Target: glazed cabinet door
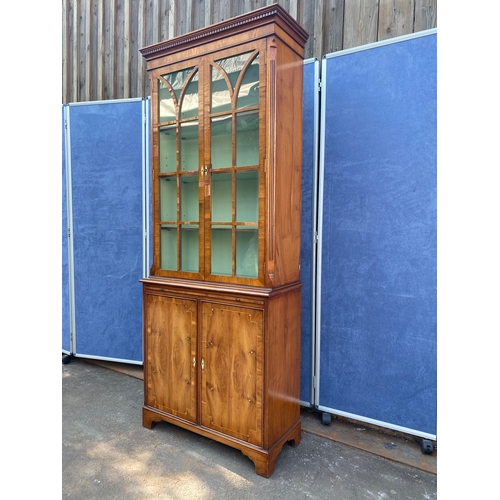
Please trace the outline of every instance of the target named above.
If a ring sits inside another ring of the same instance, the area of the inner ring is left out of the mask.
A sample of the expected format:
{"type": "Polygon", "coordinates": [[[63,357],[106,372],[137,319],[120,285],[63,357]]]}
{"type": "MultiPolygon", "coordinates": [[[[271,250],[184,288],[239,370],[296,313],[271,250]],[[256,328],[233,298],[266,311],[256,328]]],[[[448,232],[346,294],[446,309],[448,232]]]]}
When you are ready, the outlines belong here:
{"type": "Polygon", "coordinates": [[[263,310],[202,301],[201,366],[202,379],[201,390],[201,419],[202,425],[241,440],[258,446],[262,445],[263,324],[263,310]]]}
{"type": "Polygon", "coordinates": [[[265,50],[263,44],[249,44],[245,47],[218,52],[210,62],[210,99],[207,107],[210,111],[206,122],[209,132],[206,142],[205,161],[208,165],[209,183],[207,194],[208,207],[206,211],[207,247],[205,268],[209,271],[208,280],[257,285],[263,282],[264,187],[265,113],[265,85],[261,85],[261,81],[265,81],[265,50]]]}
{"type": "Polygon", "coordinates": [[[192,422],[196,422],[196,352],[197,330],[197,304],[196,300],[147,293],[145,300],[144,316],[145,320],[145,349],[146,361],[145,366],[146,388],[145,401],[146,405],[192,422]]]}
{"type": "Polygon", "coordinates": [[[203,73],[200,59],[194,59],[181,64],[158,70],[152,76],[151,85],[152,93],[153,147],[153,214],[154,252],[152,274],[200,279],[204,275],[203,267],[203,194],[200,185],[200,166],[202,162],[203,141],[200,136],[201,122],[201,104],[200,85],[203,73]]]}
{"type": "Polygon", "coordinates": [[[151,74],[153,129],[153,207],[154,251],[152,275],[253,285],[262,285],[264,281],[264,250],[266,114],[265,93],[266,70],[265,65],[265,42],[258,41],[157,69],[151,74]]]}

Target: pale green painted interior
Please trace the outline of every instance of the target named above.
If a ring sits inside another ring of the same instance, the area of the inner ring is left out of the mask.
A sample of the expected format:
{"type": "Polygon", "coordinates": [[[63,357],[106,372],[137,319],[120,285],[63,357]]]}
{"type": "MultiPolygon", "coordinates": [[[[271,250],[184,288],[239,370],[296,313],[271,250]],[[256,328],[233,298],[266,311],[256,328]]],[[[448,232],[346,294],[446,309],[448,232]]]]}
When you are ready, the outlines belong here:
{"type": "MultiPolygon", "coordinates": [[[[258,277],[258,230],[244,226],[238,226],[236,232],[236,276],[254,278],[258,277]]],[[[211,273],[217,275],[232,275],[232,232],[231,227],[225,226],[213,226],[211,234],[211,273]]]]}
{"type": "Polygon", "coordinates": [[[199,256],[198,252],[199,246],[199,231],[198,226],[188,225],[190,226],[181,226],[181,271],[190,272],[199,272],[199,256]]]}
{"type": "MultiPolygon", "coordinates": [[[[210,118],[211,138],[211,274],[232,276],[233,236],[235,230],[236,276],[258,277],[258,204],[259,178],[258,170],[216,173],[220,168],[259,166],[259,110],[238,112],[234,117],[236,125],[234,141],[237,150],[233,151],[233,114],[210,118]],[[232,220],[233,198],[235,199],[236,220],[232,220]],[[233,166],[233,153],[237,162],[233,166]],[[233,174],[235,189],[233,193],[233,174]],[[251,228],[248,223],[256,224],[251,228]]],[[[197,175],[180,175],[180,191],[177,191],[177,177],[160,179],[160,221],[177,223],[177,203],[180,203],[180,222],[196,223],[178,226],[163,224],[161,231],[161,267],[166,270],[199,271],[199,159],[199,128],[197,119],[179,123],[180,145],[179,172],[194,171],[197,175]],[[181,260],[179,268],[177,261],[177,247],[178,229],[180,234],[181,260]]],[[[222,74],[218,69],[212,68],[212,92],[211,113],[232,110],[231,93],[242,69],[252,52],[217,61],[230,80],[231,92],[222,74]]],[[[191,68],[164,75],[178,99],[183,86],[189,78],[181,105],[180,120],[197,118],[199,105],[198,90],[198,73],[191,68]]],[[[259,106],[259,59],[257,55],[248,67],[241,82],[236,102],[237,109],[259,106]]],[[[160,173],[173,173],[177,171],[176,126],[168,126],[160,129],[159,139],[160,173]]],[[[175,121],[174,101],[166,86],[160,82],[159,91],[159,104],[160,122],[175,121]]]]}
{"type": "Polygon", "coordinates": [[[173,225],[162,225],[160,232],[160,242],[161,264],[161,269],[177,271],[177,227],[173,225]]]}
{"type": "Polygon", "coordinates": [[[160,178],[160,221],[167,222],[177,222],[177,201],[176,177],[169,177],[167,178],[160,178]]]}
{"type": "Polygon", "coordinates": [[[214,173],[212,176],[211,201],[211,218],[212,222],[232,222],[232,178],[231,173],[214,173]]]}
{"type": "Polygon", "coordinates": [[[199,222],[199,203],[198,198],[199,194],[198,187],[198,175],[184,175],[180,177],[180,199],[181,221],[188,222],[199,222]]]}
{"type": "Polygon", "coordinates": [[[229,168],[232,166],[232,115],[223,116],[211,119],[211,157],[212,169],[229,168]]]}
{"type": "Polygon", "coordinates": [[[254,278],[258,277],[258,233],[257,229],[248,229],[248,227],[237,227],[236,232],[236,276],[243,277],[249,277],[254,278]]]}
{"type": "Polygon", "coordinates": [[[259,164],[259,116],[258,111],[251,111],[247,112],[239,113],[236,116],[236,166],[251,166],[259,164]]]}
{"type": "Polygon", "coordinates": [[[182,123],[180,127],[180,135],[181,139],[180,144],[181,151],[180,152],[180,167],[181,171],[198,170],[199,166],[198,137],[198,121],[189,121],[191,122],[182,123]]]}
{"type": "MultiPolygon", "coordinates": [[[[232,275],[232,226],[217,224],[219,222],[232,222],[232,174],[228,173],[212,174],[212,217],[211,246],[211,273],[218,275],[232,275]]],[[[236,172],[236,222],[258,223],[258,171],[236,172]]],[[[253,228],[237,225],[236,230],[236,275],[243,277],[258,277],[258,232],[257,227],[253,228]]]]}
{"type": "Polygon", "coordinates": [[[211,97],[211,112],[214,113],[226,111],[231,111],[231,95],[227,85],[226,80],[222,76],[218,68],[212,67],[211,97]]]}
{"type": "Polygon", "coordinates": [[[184,94],[182,100],[180,112],[180,118],[183,119],[190,118],[198,116],[199,101],[198,90],[198,73],[196,70],[194,74],[190,80],[187,86],[184,94]]]}
{"type": "Polygon", "coordinates": [[[175,126],[161,127],[159,133],[159,169],[160,173],[175,172],[176,170],[176,130],[175,126]]]}
{"type": "Polygon", "coordinates": [[[259,187],[258,178],[258,171],[246,171],[242,172],[236,172],[236,222],[258,222],[258,191],[259,187]]]}
{"type": "Polygon", "coordinates": [[[259,57],[258,54],[247,68],[244,75],[238,92],[237,103],[236,107],[239,109],[259,105],[259,57]]]}
{"type": "Polygon", "coordinates": [[[217,226],[212,228],[211,235],[211,273],[217,275],[221,275],[232,276],[232,233],[231,226],[217,226]]]}
{"type": "Polygon", "coordinates": [[[164,83],[160,81],[159,84],[159,95],[158,99],[159,105],[159,116],[158,120],[160,124],[161,123],[175,120],[175,106],[174,101],[169,90],[164,83]]]}

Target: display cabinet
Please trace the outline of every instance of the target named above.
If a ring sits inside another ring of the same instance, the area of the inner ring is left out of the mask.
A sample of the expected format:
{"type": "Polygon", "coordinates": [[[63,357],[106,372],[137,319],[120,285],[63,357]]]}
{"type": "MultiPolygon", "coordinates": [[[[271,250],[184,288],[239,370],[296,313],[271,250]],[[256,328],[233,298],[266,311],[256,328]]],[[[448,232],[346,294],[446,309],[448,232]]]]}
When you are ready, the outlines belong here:
{"type": "Polygon", "coordinates": [[[152,206],[153,260],[149,277],[143,280],[145,402],[143,408],[143,424],[149,428],[162,419],[239,449],[254,462],[257,473],[267,477],[272,473],[277,455],[288,440],[296,446],[300,441],[300,312],[301,308],[300,249],[303,48],[308,34],[277,4],[141,49],[150,79],[152,112],[152,206]]]}

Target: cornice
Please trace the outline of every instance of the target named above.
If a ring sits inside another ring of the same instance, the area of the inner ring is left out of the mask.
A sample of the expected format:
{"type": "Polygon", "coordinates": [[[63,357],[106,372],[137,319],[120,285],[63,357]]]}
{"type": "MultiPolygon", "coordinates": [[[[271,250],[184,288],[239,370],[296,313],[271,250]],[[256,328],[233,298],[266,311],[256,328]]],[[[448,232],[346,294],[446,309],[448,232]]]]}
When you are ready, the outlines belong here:
{"type": "Polygon", "coordinates": [[[141,54],[148,59],[160,53],[167,53],[180,47],[189,46],[195,46],[207,39],[215,40],[223,38],[233,32],[238,32],[240,27],[258,27],[269,23],[275,20],[303,47],[304,47],[309,35],[279,4],[272,4],[239,16],[175,37],[140,49],[141,54]]]}

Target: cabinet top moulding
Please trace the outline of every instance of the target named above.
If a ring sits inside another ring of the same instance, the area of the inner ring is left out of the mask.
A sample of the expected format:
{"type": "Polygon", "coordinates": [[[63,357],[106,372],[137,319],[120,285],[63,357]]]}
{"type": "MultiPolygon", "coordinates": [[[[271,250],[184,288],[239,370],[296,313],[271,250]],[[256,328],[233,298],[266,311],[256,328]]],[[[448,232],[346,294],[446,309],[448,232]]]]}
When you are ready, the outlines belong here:
{"type": "Polygon", "coordinates": [[[148,63],[166,55],[171,55],[178,51],[203,47],[205,52],[221,49],[217,43],[232,37],[232,44],[237,44],[237,40],[233,36],[254,29],[254,39],[276,34],[278,36],[282,35],[288,37],[294,50],[302,56],[304,47],[309,36],[307,32],[278,4],[272,4],[209,26],[140,49],[141,53],[148,63]]]}

